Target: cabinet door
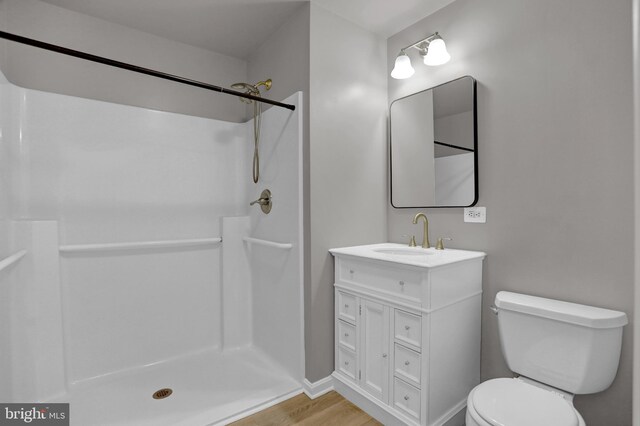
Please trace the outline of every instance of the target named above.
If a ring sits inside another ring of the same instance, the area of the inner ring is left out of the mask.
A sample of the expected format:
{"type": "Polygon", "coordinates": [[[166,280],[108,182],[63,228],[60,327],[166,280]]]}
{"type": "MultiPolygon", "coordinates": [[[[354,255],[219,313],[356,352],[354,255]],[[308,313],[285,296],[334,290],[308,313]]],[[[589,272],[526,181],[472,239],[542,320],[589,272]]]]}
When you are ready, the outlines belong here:
{"type": "Polygon", "coordinates": [[[361,319],[360,323],[361,329],[360,335],[361,343],[361,387],[372,395],[384,402],[388,403],[389,357],[389,337],[390,333],[389,326],[390,318],[389,307],[361,298],[361,319]]]}

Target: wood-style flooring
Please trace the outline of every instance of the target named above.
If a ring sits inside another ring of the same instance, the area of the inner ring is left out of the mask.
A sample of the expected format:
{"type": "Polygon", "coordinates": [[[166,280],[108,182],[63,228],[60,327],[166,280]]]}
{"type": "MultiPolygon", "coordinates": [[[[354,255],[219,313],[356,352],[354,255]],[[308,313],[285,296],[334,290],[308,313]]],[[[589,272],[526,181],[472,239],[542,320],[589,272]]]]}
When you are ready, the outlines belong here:
{"type": "Polygon", "coordinates": [[[382,425],[336,392],[332,391],[313,400],[309,399],[304,393],[236,422],[230,426],[275,426],[287,425],[322,426],[375,426],[382,425]]]}

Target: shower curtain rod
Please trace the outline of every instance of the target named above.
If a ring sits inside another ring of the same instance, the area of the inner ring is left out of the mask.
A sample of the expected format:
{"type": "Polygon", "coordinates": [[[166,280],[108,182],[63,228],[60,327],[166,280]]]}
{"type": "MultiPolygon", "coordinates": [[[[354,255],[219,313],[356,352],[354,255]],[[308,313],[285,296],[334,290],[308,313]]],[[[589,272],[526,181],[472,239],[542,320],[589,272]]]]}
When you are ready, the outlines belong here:
{"type": "Polygon", "coordinates": [[[180,83],[201,88],[208,90],[240,97],[288,109],[292,111],[295,110],[295,105],[287,104],[233,90],[210,84],[139,66],[75,50],[29,38],[6,32],[0,30],[0,38],[55,52],[82,59],[115,67],[180,83]]]}

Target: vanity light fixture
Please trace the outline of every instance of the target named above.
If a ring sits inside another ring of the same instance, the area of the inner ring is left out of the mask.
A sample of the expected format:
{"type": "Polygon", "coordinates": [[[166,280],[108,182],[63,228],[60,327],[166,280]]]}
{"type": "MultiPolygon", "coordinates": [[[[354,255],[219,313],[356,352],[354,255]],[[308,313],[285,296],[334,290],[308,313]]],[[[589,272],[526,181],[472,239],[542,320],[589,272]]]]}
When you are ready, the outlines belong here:
{"type": "Polygon", "coordinates": [[[391,73],[391,77],[398,79],[405,79],[411,77],[415,72],[414,68],[412,67],[410,59],[408,55],[402,49],[400,53],[396,58],[394,68],[391,73]]]}
{"type": "Polygon", "coordinates": [[[394,68],[391,73],[391,77],[398,79],[405,79],[411,77],[415,72],[411,64],[410,58],[405,51],[410,48],[414,48],[418,50],[420,55],[423,57],[423,61],[426,65],[433,66],[441,65],[447,63],[451,57],[446,48],[445,42],[437,32],[427,37],[401,49],[395,61],[394,68]]]}

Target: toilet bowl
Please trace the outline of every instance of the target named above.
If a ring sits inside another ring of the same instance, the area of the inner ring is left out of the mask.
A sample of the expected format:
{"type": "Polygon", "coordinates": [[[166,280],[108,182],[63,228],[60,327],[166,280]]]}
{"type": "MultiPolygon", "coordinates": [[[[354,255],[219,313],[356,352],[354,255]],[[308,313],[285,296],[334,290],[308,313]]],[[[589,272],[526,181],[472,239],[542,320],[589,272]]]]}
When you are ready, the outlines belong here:
{"type": "Polygon", "coordinates": [[[474,388],[470,393],[467,400],[466,426],[586,426],[582,417],[572,404],[572,396],[557,390],[552,390],[522,378],[499,378],[484,382],[474,388]]]}
{"type": "Polygon", "coordinates": [[[498,328],[502,352],[509,369],[520,376],[516,378],[499,378],[486,381],[473,388],[467,400],[466,426],[585,426],[585,421],[573,405],[573,395],[596,393],[607,389],[615,378],[619,362],[622,339],[622,329],[628,322],[626,313],[595,307],[503,291],[496,294],[494,311],[498,317],[498,328]]]}

